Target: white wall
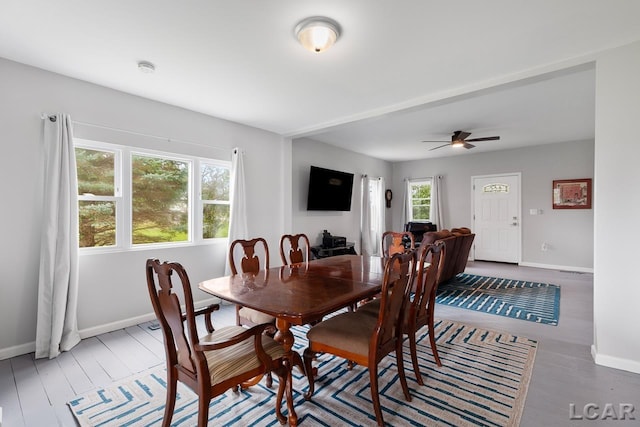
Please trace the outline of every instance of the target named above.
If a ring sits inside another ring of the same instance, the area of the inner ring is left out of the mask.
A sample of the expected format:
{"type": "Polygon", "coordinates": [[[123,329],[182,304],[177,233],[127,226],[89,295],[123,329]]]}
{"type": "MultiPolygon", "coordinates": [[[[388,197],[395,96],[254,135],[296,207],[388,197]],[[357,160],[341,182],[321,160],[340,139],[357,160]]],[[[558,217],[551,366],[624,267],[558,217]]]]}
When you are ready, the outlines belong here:
{"type": "MultiPolygon", "coordinates": [[[[388,189],[390,185],[391,175],[391,163],[335,147],[331,145],[305,138],[293,140],[292,169],[292,228],[294,233],[304,233],[308,235],[312,245],[321,243],[322,230],[326,229],[333,235],[346,237],[348,241],[356,242],[356,251],[360,253],[361,176],[365,174],[374,177],[384,177],[388,189]],[[309,181],[309,170],[311,165],[346,172],[354,173],[354,186],[352,196],[351,212],[307,211],[306,207],[309,181]]],[[[386,209],[387,228],[391,226],[390,209],[386,209]]]]}
{"type": "Polygon", "coordinates": [[[640,209],[640,194],[638,187],[640,176],[638,139],[634,133],[640,118],[640,42],[611,51],[596,61],[596,84],[595,199],[596,205],[595,216],[594,335],[593,351],[596,363],[640,373],[640,335],[637,330],[637,320],[635,316],[640,300],[640,282],[638,274],[638,244],[640,236],[637,225],[640,209]]]}
{"type": "MultiPolygon", "coordinates": [[[[471,198],[471,176],[520,172],[522,192],[522,264],[550,268],[573,269],[579,271],[590,271],[593,267],[593,210],[552,210],[552,183],[553,179],[593,178],[594,152],[593,141],[581,141],[534,146],[525,148],[441,158],[393,163],[393,189],[400,199],[404,178],[420,178],[435,175],[443,175],[444,228],[461,227],[472,227],[471,198]],[[543,215],[529,216],[529,209],[542,209],[543,215]],[[541,242],[549,242],[549,251],[541,252],[541,242]]],[[[393,207],[394,229],[401,229],[401,206],[397,202],[393,207]]]]}
{"type": "MultiPolygon", "coordinates": [[[[32,351],[35,338],[42,192],[42,130],[41,113],[68,112],[74,121],[95,124],[147,134],[169,137],[171,142],[83,125],[75,125],[75,136],[84,138],[167,151],[230,160],[230,150],[236,146],[244,148],[248,198],[249,232],[252,236],[263,236],[275,249],[283,232],[289,200],[285,201],[282,180],[287,177],[281,172],[291,147],[278,135],[134,96],[9,61],[0,58],[0,124],[3,154],[0,158],[0,176],[4,191],[0,216],[3,232],[0,256],[5,266],[0,283],[0,359],[32,351]],[[188,144],[178,141],[189,141],[197,144],[188,144]]],[[[145,282],[144,261],[150,257],[181,262],[186,267],[195,288],[202,279],[223,275],[226,258],[226,240],[214,244],[171,249],[145,250],[97,255],[83,255],[80,260],[79,327],[86,335],[134,323],[152,313],[145,282]]],[[[193,296],[201,300],[208,297],[196,289],[193,296]]]]}

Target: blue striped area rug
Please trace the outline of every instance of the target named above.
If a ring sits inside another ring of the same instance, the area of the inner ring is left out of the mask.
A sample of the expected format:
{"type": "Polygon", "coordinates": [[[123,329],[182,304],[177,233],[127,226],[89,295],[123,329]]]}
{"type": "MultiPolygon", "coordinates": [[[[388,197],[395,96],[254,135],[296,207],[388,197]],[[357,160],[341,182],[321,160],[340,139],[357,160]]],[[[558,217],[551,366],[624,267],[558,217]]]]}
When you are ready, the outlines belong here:
{"type": "Polygon", "coordinates": [[[545,324],[552,325],[557,325],[559,320],[560,296],[560,289],[558,285],[510,279],[480,276],[462,273],[449,281],[439,285],[437,291],[436,303],[442,304],[545,324]]]}
{"type": "MultiPolygon", "coordinates": [[[[412,401],[406,402],[398,379],[396,357],[388,356],[379,363],[379,386],[385,423],[394,426],[517,426],[520,420],[533,367],[537,344],[534,340],[505,333],[480,329],[472,326],[439,319],[436,325],[437,345],[443,366],[439,368],[433,361],[426,328],[422,329],[418,345],[419,361],[425,384],[421,387],[415,380],[406,342],[404,358],[412,401]]],[[[300,426],[374,426],[376,422],[371,400],[368,369],[358,366],[348,371],[346,361],[326,354],[319,355],[314,366],[318,367],[316,391],[311,401],[305,401],[303,395],[309,384],[296,367],[294,373],[294,402],[300,426]]],[[[159,426],[162,420],[166,391],[166,372],[162,366],[79,396],[68,403],[80,426],[159,426]]],[[[270,390],[261,383],[239,393],[229,391],[211,401],[208,426],[278,426],[274,409],[278,379],[274,376],[274,386],[270,390]]],[[[196,426],[197,399],[195,395],[185,386],[179,383],[179,395],[172,421],[173,426],[196,426]]],[[[295,349],[301,352],[306,345],[306,327],[294,327],[295,349]]],[[[283,402],[283,413],[287,412],[283,402]]]]}

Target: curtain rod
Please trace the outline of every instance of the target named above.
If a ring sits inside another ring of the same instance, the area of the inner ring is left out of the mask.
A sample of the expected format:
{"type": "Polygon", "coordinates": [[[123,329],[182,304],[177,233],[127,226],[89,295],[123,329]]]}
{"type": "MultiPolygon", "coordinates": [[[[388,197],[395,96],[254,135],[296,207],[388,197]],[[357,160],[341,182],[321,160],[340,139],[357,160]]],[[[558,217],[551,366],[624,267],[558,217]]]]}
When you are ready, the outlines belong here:
{"type": "MultiPolygon", "coordinates": [[[[157,135],[149,134],[118,128],[102,125],[74,120],[71,120],[73,124],[92,127],[120,132],[138,136],[153,138],[163,140],[169,142],[174,142],[193,145],[203,147],[210,148],[226,152],[230,150],[229,148],[218,147],[190,141],[166,137],[157,135]]],[[[49,118],[52,122],[56,122],[56,116],[43,113],[41,115],[41,119],[49,118]]]]}
{"type": "MultiPolygon", "coordinates": [[[[382,179],[382,177],[371,177],[371,179],[382,179]]],[[[361,177],[368,177],[368,175],[366,174],[362,174],[361,177]]]]}

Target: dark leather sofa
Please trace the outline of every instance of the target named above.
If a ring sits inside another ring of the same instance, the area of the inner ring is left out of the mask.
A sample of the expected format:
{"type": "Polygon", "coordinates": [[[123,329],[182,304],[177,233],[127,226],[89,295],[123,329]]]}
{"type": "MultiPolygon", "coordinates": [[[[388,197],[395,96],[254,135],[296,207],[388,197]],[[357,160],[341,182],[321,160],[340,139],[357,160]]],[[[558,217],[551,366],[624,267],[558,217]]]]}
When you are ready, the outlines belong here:
{"type": "Polygon", "coordinates": [[[431,244],[441,239],[445,244],[444,263],[438,282],[438,284],[449,280],[465,270],[470,251],[475,235],[469,228],[462,227],[460,228],[453,228],[450,230],[445,230],[426,232],[423,236],[421,244],[431,244]]]}

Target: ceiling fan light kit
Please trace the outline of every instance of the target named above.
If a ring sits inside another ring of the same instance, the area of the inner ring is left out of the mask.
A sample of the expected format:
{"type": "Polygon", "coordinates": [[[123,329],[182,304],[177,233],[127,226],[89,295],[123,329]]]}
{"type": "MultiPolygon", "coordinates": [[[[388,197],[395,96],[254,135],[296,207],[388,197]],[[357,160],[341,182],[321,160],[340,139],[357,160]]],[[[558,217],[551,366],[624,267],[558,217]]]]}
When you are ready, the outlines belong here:
{"type": "Polygon", "coordinates": [[[434,141],[426,140],[420,142],[447,142],[446,144],[442,145],[429,149],[431,151],[441,148],[449,146],[455,148],[459,148],[463,147],[469,149],[476,147],[468,142],[489,141],[499,140],[500,136],[483,137],[479,138],[465,139],[472,134],[469,132],[459,130],[452,133],[451,142],[443,141],[434,141]]]}

